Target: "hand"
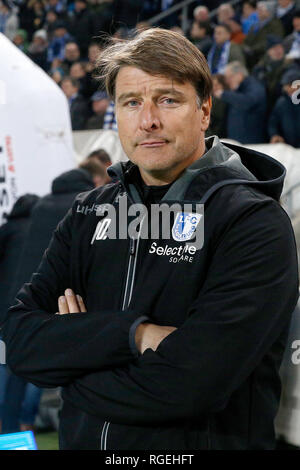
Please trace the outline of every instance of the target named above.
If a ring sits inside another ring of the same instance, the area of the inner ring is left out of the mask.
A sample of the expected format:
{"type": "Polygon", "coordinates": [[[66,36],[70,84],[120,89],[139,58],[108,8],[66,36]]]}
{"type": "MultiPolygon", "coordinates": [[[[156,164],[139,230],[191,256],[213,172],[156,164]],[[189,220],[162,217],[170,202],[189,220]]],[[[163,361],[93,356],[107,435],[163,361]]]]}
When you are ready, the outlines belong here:
{"type": "Polygon", "coordinates": [[[285,142],[282,136],[278,135],[274,135],[274,137],[273,135],[270,141],[270,143],[283,143],[285,142]]]}
{"type": "Polygon", "coordinates": [[[86,312],[86,308],[81,296],[77,295],[75,295],[73,291],[71,289],[67,289],[65,290],[65,294],[64,296],[60,296],[58,300],[58,307],[59,311],[56,313],[61,315],[65,314],[72,313],[86,312]]]}
{"type": "Polygon", "coordinates": [[[135,339],[136,345],[141,355],[146,349],[150,348],[155,351],[163,339],[165,339],[170,333],[174,332],[177,328],[170,326],[161,326],[149,323],[142,323],[136,328],[135,339]]]}

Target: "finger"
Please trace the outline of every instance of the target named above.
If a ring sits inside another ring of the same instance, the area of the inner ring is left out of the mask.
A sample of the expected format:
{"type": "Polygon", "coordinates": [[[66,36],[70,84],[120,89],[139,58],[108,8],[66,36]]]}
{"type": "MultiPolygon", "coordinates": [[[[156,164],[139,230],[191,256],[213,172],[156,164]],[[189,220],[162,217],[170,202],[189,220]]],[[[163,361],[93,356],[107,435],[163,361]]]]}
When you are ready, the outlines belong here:
{"type": "Polygon", "coordinates": [[[69,288],[65,290],[65,294],[68,306],[69,312],[70,313],[76,313],[80,312],[80,309],[75,295],[73,291],[69,288]]]}
{"type": "Polygon", "coordinates": [[[59,312],[57,313],[62,314],[68,314],[69,312],[69,310],[67,302],[65,297],[64,296],[60,296],[58,300],[58,304],[59,312]]]}
{"type": "Polygon", "coordinates": [[[85,312],[87,311],[85,305],[81,296],[80,295],[76,295],[76,296],[80,310],[80,312],[85,312]]]}

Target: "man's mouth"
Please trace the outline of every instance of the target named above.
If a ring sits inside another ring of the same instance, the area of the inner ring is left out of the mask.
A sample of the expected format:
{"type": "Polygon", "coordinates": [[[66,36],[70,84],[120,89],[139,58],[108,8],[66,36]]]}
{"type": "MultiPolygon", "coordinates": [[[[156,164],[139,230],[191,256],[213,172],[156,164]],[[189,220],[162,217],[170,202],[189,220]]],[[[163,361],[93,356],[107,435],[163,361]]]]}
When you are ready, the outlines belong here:
{"type": "Polygon", "coordinates": [[[156,140],[152,139],[154,140],[149,140],[139,143],[140,146],[144,148],[149,148],[160,147],[168,143],[168,141],[166,140],[162,140],[158,139],[156,140]]]}

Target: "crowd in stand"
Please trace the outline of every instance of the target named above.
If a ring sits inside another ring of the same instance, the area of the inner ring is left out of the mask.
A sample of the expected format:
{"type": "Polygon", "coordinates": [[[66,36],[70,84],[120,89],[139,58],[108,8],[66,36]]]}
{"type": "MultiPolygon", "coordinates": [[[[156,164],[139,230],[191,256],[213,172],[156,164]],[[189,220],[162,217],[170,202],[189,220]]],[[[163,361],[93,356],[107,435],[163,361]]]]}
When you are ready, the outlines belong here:
{"type": "MultiPolygon", "coordinates": [[[[189,11],[189,27],[186,32],[181,29],[181,10],[154,25],[172,29],[186,35],[203,53],[206,57],[214,79],[213,113],[209,133],[237,140],[242,143],[285,142],[295,147],[300,147],[300,0],[248,1],[239,2],[233,9],[231,4],[218,1],[195,1],[189,11]],[[212,7],[217,7],[217,15],[211,15],[212,7]]],[[[117,129],[113,104],[94,77],[96,60],[99,54],[105,53],[105,41],[103,32],[121,39],[137,34],[142,29],[150,27],[146,20],[179,2],[176,0],[32,0],[0,0],[0,30],[21,50],[48,73],[62,89],[68,99],[73,130],[96,129],[117,129]]]]}

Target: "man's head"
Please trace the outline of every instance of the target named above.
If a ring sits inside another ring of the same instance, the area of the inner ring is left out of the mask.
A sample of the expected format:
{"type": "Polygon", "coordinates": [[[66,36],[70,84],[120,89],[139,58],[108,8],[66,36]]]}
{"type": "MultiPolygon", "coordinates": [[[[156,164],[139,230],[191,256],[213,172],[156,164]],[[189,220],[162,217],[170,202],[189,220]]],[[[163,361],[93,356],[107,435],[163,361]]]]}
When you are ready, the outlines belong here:
{"type": "Polygon", "coordinates": [[[228,3],[223,3],[225,4],[222,4],[218,7],[217,14],[218,23],[226,23],[227,21],[235,16],[235,12],[232,6],[228,3]]]}
{"type": "Polygon", "coordinates": [[[209,20],[209,11],[207,7],[203,6],[199,6],[194,9],[193,14],[195,21],[200,22],[208,22],[209,20]]]}
{"type": "Polygon", "coordinates": [[[283,7],[281,8],[286,8],[293,4],[294,4],[294,0],[278,0],[278,6],[283,7]]]}
{"type": "Polygon", "coordinates": [[[95,186],[96,187],[102,186],[110,182],[110,180],[111,180],[106,171],[106,166],[101,163],[96,157],[88,157],[79,164],[79,168],[81,168],[87,171],[88,171],[92,178],[95,186]]]}
{"type": "Polygon", "coordinates": [[[105,112],[109,104],[109,100],[107,95],[106,93],[101,91],[98,91],[93,94],[91,98],[92,104],[92,108],[94,113],[99,115],[103,115],[105,112]]]}
{"type": "Polygon", "coordinates": [[[70,75],[72,78],[79,79],[85,77],[86,73],[85,68],[85,64],[81,62],[75,62],[71,65],[70,70],[70,75]]]}
{"type": "Polygon", "coordinates": [[[113,44],[100,56],[98,64],[105,80],[108,94],[114,99],[120,140],[127,156],[138,165],[145,180],[148,176],[159,181],[169,181],[175,179],[184,168],[201,156],[204,151],[204,134],[209,124],[212,84],[211,75],[206,61],[202,53],[181,34],[161,29],[150,29],[130,40],[113,44]]]}
{"type": "Polygon", "coordinates": [[[192,39],[202,39],[211,34],[211,28],[208,22],[202,22],[194,21],[192,26],[190,34],[192,39]]]}
{"type": "Polygon", "coordinates": [[[244,2],[243,3],[243,8],[242,6],[243,15],[246,19],[250,15],[256,11],[256,7],[257,3],[256,0],[249,0],[244,2]]]}
{"type": "Polygon", "coordinates": [[[71,98],[73,96],[77,93],[78,93],[80,86],[80,84],[78,80],[69,76],[70,77],[65,77],[61,82],[61,87],[67,98],[71,98]]]}
{"type": "Polygon", "coordinates": [[[85,0],[76,0],[75,3],[75,9],[78,13],[79,12],[83,10],[86,9],[87,5],[87,1],[85,0]]]}
{"type": "Polygon", "coordinates": [[[67,32],[66,24],[63,21],[59,20],[58,20],[55,25],[54,34],[54,36],[60,38],[64,36],[67,32]]]}
{"type": "Polygon", "coordinates": [[[285,51],[282,42],[281,38],[278,37],[274,35],[269,35],[267,38],[267,54],[272,61],[280,61],[284,58],[285,54],[285,51]]]}
{"type": "Polygon", "coordinates": [[[282,87],[285,92],[286,93],[290,96],[291,96],[295,93],[296,93],[300,86],[300,74],[299,70],[295,69],[290,69],[286,71],[282,77],[281,82],[282,87]]]}
{"type": "Polygon", "coordinates": [[[257,3],[257,13],[260,21],[266,21],[270,19],[271,19],[273,13],[272,8],[268,2],[262,1],[261,1],[257,3]]]}
{"type": "Polygon", "coordinates": [[[109,167],[112,163],[111,159],[108,153],[103,149],[98,149],[93,151],[88,155],[87,159],[91,158],[95,158],[99,160],[105,167],[109,167]]]}
{"type": "Polygon", "coordinates": [[[222,45],[229,40],[230,40],[231,35],[231,31],[229,26],[225,24],[219,24],[221,25],[217,25],[214,30],[214,39],[217,45],[221,46],[222,45]]]}
{"type": "Polygon", "coordinates": [[[241,84],[248,75],[248,71],[245,66],[241,63],[237,61],[235,61],[228,64],[225,69],[224,74],[225,81],[230,90],[234,90],[238,89],[241,84]]]}
{"type": "Polygon", "coordinates": [[[293,17],[293,27],[295,32],[300,32],[300,9],[297,9],[294,14],[293,17]]]}
{"type": "Polygon", "coordinates": [[[65,59],[66,59],[70,62],[75,62],[79,60],[80,58],[80,51],[78,46],[76,42],[68,42],[65,47],[65,59]]]}

